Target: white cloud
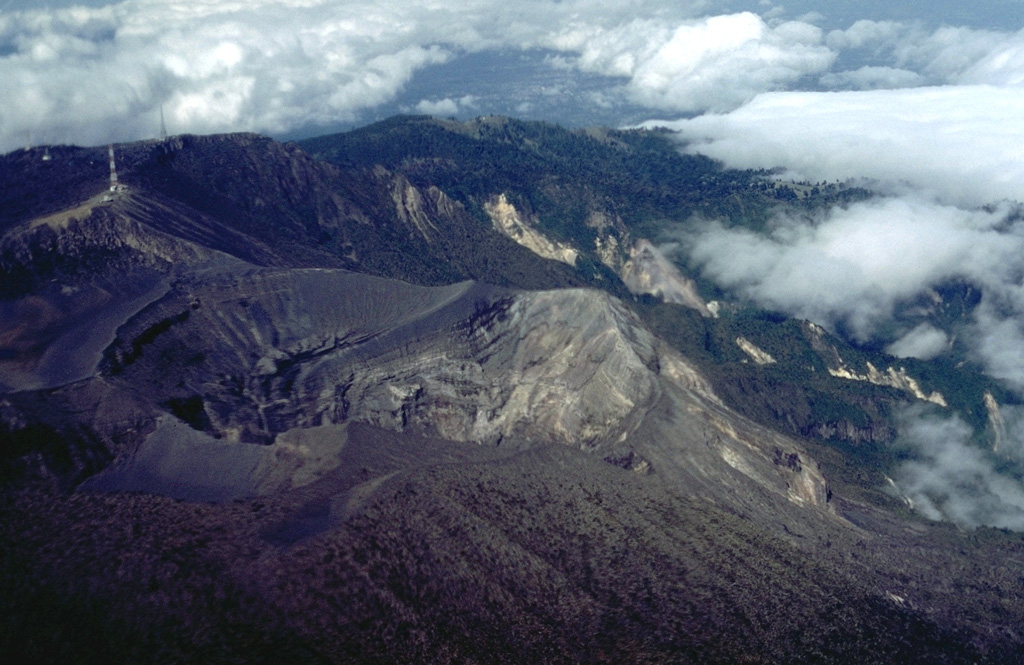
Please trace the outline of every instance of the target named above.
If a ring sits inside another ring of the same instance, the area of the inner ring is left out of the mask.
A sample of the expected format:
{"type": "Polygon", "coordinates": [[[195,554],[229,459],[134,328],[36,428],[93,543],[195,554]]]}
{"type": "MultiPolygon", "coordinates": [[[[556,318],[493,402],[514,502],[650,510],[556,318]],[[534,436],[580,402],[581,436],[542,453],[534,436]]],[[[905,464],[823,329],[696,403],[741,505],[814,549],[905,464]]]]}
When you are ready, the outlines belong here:
{"type": "Polygon", "coordinates": [[[946,519],[968,527],[987,525],[1024,531],[1024,488],[1018,478],[999,471],[997,462],[991,454],[971,443],[972,429],[958,418],[944,418],[915,409],[907,412],[901,431],[901,445],[914,452],[916,459],[902,464],[896,475],[899,490],[913,501],[915,508],[931,519],[946,519]]]}
{"type": "Polygon", "coordinates": [[[1003,281],[989,285],[982,301],[975,312],[972,333],[973,349],[989,375],[1002,381],[1020,394],[1024,394],[1024,289],[1021,285],[1022,261],[1018,258],[1008,262],[1003,268],[1003,281]]]}
{"type": "Polygon", "coordinates": [[[926,78],[916,72],[904,69],[881,66],[865,66],[855,70],[827,74],[821,77],[820,82],[823,87],[835,90],[861,90],[905,88],[923,86],[926,82],[926,78]]]}
{"type": "Polygon", "coordinates": [[[895,43],[906,31],[904,24],[892,21],[858,20],[849,28],[845,30],[835,30],[828,33],[825,43],[830,47],[838,50],[849,49],[859,49],[871,47],[876,49],[895,43]]]}
{"type": "Polygon", "coordinates": [[[929,32],[918,23],[860,20],[845,30],[834,30],[825,37],[825,44],[836,51],[859,51],[861,59],[870,60],[869,66],[917,72],[925,83],[932,85],[961,84],[1019,85],[1024,79],[1024,31],[1012,33],[963,27],[945,26],[929,32]]]}
{"type": "Polygon", "coordinates": [[[656,121],[648,124],[671,126],[689,143],[687,150],[706,154],[734,167],[751,168],[782,166],[792,170],[797,177],[813,180],[842,180],[864,177],[892,183],[904,183],[946,201],[972,206],[1003,199],[1024,200],[1024,96],[1024,88],[983,86],[948,86],[898,90],[852,91],[833,93],[795,92],[765,93],[734,112],[671,122],[656,121]]]}
{"type": "MultiPolygon", "coordinates": [[[[763,5],[764,17],[752,13],[700,16],[722,4],[703,0],[668,4],[655,0],[622,3],[611,0],[526,0],[516,4],[487,0],[467,0],[457,6],[435,0],[268,0],[171,3],[160,0],[125,0],[117,4],[3,12],[0,18],[0,83],[19,93],[0,98],[0,151],[21,145],[28,131],[40,138],[91,142],[152,136],[161,103],[172,131],[206,132],[248,129],[273,133],[309,126],[356,120],[368,109],[394,101],[417,71],[480,50],[552,49],[560,54],[549,62],[617,78],[600,97],[675,113],[729,111],[763,92],[821,85],[833,88],[885,88],[936,83],[1015,85],[1024,80],[1024,34],[949,27],[929,32],[914,24],[862,20],[825,36],[811,15],[785,23],[767,16],[780,7],[763,5]],[[868,55],[850,71],[832,71],[836,56],[850,51],[868,55]]],[[[442,103],[452,94],[440,89],[423,103],[442,103]]]]}
{"type": "Polygon", "coordinates": [[[476,103],[476,98],[470,94],[457,99],[453,98],[447,98],[432,100],[420,100],[412,110],[420,114],[442,117],[456,116],[460,111],[467,109],[472,109],[476,103]]]}
{"type": "Polygon", "coordinates": [[[706,277],[764,306],[833,327],[842,322],[862,342],[872,337],[880,323],[889,319],[899,301],[912,298],[931,286],[956,277],[1000,284],[997,274],[1006,264],[1019,263],[1024,241],[1019,233],[1004,230],[1006,211],[969,211],[912,199],[882,199],[834,209],[817,221],[782,216],[773,221],[770,235],[712,224],[692,236],[686,245],[689,256],[706,277]]]}
{"type": "Polygon", "coordinates": [[[896,341],[886,347],[886,352],[892,355],[903,358],[915,358],[926,360],[937,357],[949,349],[949,336],[925,321],[906,333],[896,341]]]}
{"type": "Polygon", "coordinates": [[[419,113],[428,115],[443,116],[450,116],[455,115],[458,111],[458,105],[456,101],[450,98],[444,98],[446,99],[433,101],[427,100],[422,100],[416,105],[415,110],[419,113]]]}
{"type": "Polygon", "coordinates": [[[202,132],[241,130],[280,132],[301,125],[352,119],[361,110],[390,100],[419,68],[450,59],[454,37],[442,31],[434,33],[430,24],[444,18],[407,3],[388,8],[372,2],[331,3],[314,0],[182,3],[139,0],[96,9],[78,7],[53,12],[29,11],[5,16],[0,27],[0,76],[5,89],[22,91],[0,99],[0,149],[20,145],[27,131],[54,140],[94,142],[154,135],[161,103],[172,131],[202,132]]]}
{"type": "Polygon", "coordinates": [[[636,20],[615,29],[564,32],[551,42],[552,47],[581,53],[576,63],[582,70],[628,78],[627,89],[632,100],[647,107],[682,111],[728,110],[734,108],[761,92],[785,87],[808,75],[822,73],[832,64],[834,53],[822,44],[822,31],[809,23],[788,22],[772,27],[751,12],[710,17],[673,26],[657,20],[636,20]]]}
{"type": "Polygon", "coordinates": [[[1024,42],[1024,31],[1012,34],[990,31],[953,27],[943,27],[928,35],[911,34],[896,45],[894,53],[897,62],[900,66],[917,69],[939,82],[1005,85],[1021,74],[1021,62],[1005,56],[1019,50],[1024,42]]]}
{"type": "Polygon", "coordinates": [[[1011,39],[1001,42],[960,74],[959,81],[964,82],[978,82],[999,85],[1008,85],[1019,86],[1024,84],[1024,31],[1015,34],[1011,39]]]}
{"type": "MultiPolygon", "coordinates": [[[[343,3],[325,0],[165,2],[158,0],[129,0],[107,6],[7,12],[0,19],[0,77],[5,89],[20,92],[0,99],[0,151],[22,145],[27,131],[42,139],[99,142],[153,136],[161,104],[172,132],[246,131],[283,132],[299,127],[355,120],[365,110],[394,100],[409,80],[424,67],[484,49],[551,49],[562,52],[561,62],[580,69],[618,77],[632,102],[675,111],[732,108],[759,92],[786,87],[805,76],[825,72],[833,56],[817,27],[796,21],[772,26],[750,13],[696,19],[706,2],[663,3],[653,0],[624,3],[607,0],[526,1],[515,5],[494,0],[469,0],[456,6],[431,0],[354,0],[343,3]]],[[[450,95],[441,90],[424,104],[443,103],[450,95]]]]}
{"type": "MultiPolygon", "coordinates": [[[[823,43],[843,54],[855,51],[872,64],[850,71],[829,72],[820,78],[822,85],[838,88],[901,88],[831,92],[766,92],[733,112],[659,124],[678,128],[688,151],[706,154],[737,168],[788,168],[787,177],[812,181],[862,179],[879,191],[908,198],[872,204],[876,213],[886,208],[891,230],[868,207],[854,206],[809,224],[786,222],[769,238],[720,229],[703,233],[691,248],[709,277],[761,303],[828,324],[845,323],[861,340],[870,337],[901,301],[947,279],[966,279],[984,291],[969,332],[969,344],[989,374],[1024,392],[1024,267],[1021,220],[1009,212],[982,213],[976,207],[1004,199],[1024,202],[1024,34],[946,27],[927,32],[917,24],[859,21],[846,30],[829,32],[823,43]],[[746,250],[744,270],[727,265],[728,251],[746,250]],[[831,248],[838,244],[851,250],[839,261],[831,248]],[[803,284],[824,284],[823,294],[803,284]],[[900,206],[920,214],[897,214],[900,206]]],[[[925,358],[942,351],[947,341],[943,332],[922,326],[893,341],[891,352],[925,358]]]]}

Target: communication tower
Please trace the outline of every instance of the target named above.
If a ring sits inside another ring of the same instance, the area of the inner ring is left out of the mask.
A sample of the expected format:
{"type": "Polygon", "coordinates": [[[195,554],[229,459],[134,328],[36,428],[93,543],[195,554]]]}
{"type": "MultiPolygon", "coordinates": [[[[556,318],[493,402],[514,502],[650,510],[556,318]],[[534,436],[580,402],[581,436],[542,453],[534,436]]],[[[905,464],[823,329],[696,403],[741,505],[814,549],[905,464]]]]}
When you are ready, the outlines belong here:
{"type": "Polygon", "coordinates": [[[109,161],[110,165],[110,192],[120,192],[127,188],[123,185],[119,184],[116,166],[114,149],[113,144],[110,144],[108,148],[109,161]]]}
{"type": "Polygon", "coordinates": [[[113,145],[111,143],[108,148],[110,172],[110,191],[116,191],[118,186],[118,178],[116,169],[115,156],[113,145]]]}

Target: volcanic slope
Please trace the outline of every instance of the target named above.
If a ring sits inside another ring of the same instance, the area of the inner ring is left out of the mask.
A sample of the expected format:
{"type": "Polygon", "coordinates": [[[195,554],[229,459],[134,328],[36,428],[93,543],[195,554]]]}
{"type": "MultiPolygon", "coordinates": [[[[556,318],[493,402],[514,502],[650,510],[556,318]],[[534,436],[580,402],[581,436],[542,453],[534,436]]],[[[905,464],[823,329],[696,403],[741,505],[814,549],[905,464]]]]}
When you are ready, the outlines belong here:
{"type": "MultiPolygon", "coordinates": [[[[803,218],[873,196],[868,190],[837,183],[810,187],[783,182],[770,172],[730,170],[700,155],[681,154],[670,132],[602,129],[568,130],[547,124],[491,116],[460,122],[422,117],[396,117],[351,132],[301,141],[301,147],[351,173],[382,167],[420,188],[437,187],[480,221],[534,252],[573,267],[578,277],[629,302],[651,328],[696,363],[728,406],[767,426],[811,441],[837,486],[874,501],[890,500],[879,491],[901,462],[891,449],[907,407],[942,404],[943,413],[960,418],[978,432],[978,446],[991,449],[1000,440],[999,405],[1020,405],[1020,397],[986,375],[961,341],[947,358],[928,362],[894,357],[809,324],[738,302],[699,274],[685,275],[657,249],[660,244],[671,246],[703,227],[704,219],[761,233],[775,216],[803,218]]],[[[967,339],[979,292],[969,284],[948,284],[928,296],[901,305],[902,324],[909,329],[925,321],[950,332],[951,339],[967,339]]]]}
{"type": "Polygon", "coordinates": [[[717,399],[699,373],[681,356],[649,334],[635,314],[606,294],[591,290],[516,292],[470,283],[428,289],[345,272],[316,270],[253,270],[196,282],[183,282],[121,327],[101,366],[102,380],[141,399],[149,399],[216,440],[269,444],[291,430],[357,421],[383,428],[512,449],[559,443],[684,478],[689,486],[757,512],[771,503],[760,491],[798,506],[827,508],[825,481],[798,444],[735,416],[717,399]],[[780,465],[779,454],[795,462],[780,465]]]}
{"type": "MultiPolygon", "coordinates": [[[[444,193],[382,169],[346,171],[265,139],[244,135],[121,146],[125,191],[106,193],[102,169],[72,173],[104,155],[96,149],[55,149],[55,182],[70,183],[56,201],[24,173],[8,181],[0,252],[5,279],[0,411],[1,442],[0,631],[11,652],[28,660],[348,662],[1012,662],[1024,613],[1020,536],[991,530],[964,534],[834,495],[805,445],[739,415],[722,402],[697,365],[657,337],[630,307],[607,292],[579,286],[613,278],[614,272],[585,272],[521,246],[444,193]],[[434,287],[352,272],[388,273],[434,287]],[[474,255],[465,252],[467,237],[481,239],[474,255]]],[[[18,173],[30,152],[5,156],[4,173],[18,173]]]]}
{"type": "MultiPolygon", "coordinates": [[[[397,118],[361,130],[301,143],[333,163],[320,162],[298,148],[252,135],[187,137],[115,147],[120,173],[129,190],[105,204],[106,154],[98,149],[54,148],[45,162],[42,150],[13,152],[0,161],[0,226],[9,230],[0,246],[0,291],[18,304],[4,308],[31,325],[10,344],[23,356],[56,333],[73,340],[79,333],[52,327],[53,312],[111,296],[110,288],[67,299],[77,274],[112,270],[114,288],[146,284],[150,276],[125,281],[121,275],[139,268],[194,265],[195,254],[234,257],[263,266],[337,267],[424,284],[446,284],[468,279],[527,289],[592,286],[631,300],[630,290],[658,295],[671,303],[641,295],[638,310],[649,324],[697,363],[729,405],[771,427],[866,452],[872,466],[886,468],[885,446],[895,435],[898,412],[918,398],[898,388],[842,378],[905,368],[924,391],[941,393],[952,411],[990,439],[998,435],[985,416],[990,397],[998,404],[1014,403],[1014,396],[986,377],[965,356],[945,365],[896,359],[830,339],[819,340],[790,321],[725,308],[712,319],[693,282],[669,265],[646,239],[669,221],[709,215],[756,228],[779,206],[797,206],[793,213],[867,195],[856,189],[826,189],[793,202],[763,173],[726,170],[706,159],[678,154],[669,138],[658,132],[570,131],[547,125],[493,117],[460,124],[423,118],[397,118]],[[737,338],[778,358],[774,364],[752,363],[737,338]],[[43,301],[15,299],[31,292],[43,301]],[[61,282],[58,294],[43,289],[61,282]]],[[[3,373],[19,386],[46,386],[63,379],[34,377],[18,368],[3,373]]],[[[116,295],[119,301],[146,295],[132,292],[116,295]]]]}

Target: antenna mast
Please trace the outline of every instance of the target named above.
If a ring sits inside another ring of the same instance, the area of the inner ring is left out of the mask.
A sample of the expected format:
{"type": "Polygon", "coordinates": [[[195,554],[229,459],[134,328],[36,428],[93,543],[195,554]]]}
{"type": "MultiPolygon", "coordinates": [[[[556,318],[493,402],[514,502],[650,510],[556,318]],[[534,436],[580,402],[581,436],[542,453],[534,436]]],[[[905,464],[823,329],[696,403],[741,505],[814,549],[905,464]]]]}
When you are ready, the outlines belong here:
{"type": "Polygon", "coordinates": [[[119,188],[118,177],[116,169],[115,157],[113,144],[110,144],[108,148],[110,171],[110,191],[113,192],[118,191],[119,188]]]}

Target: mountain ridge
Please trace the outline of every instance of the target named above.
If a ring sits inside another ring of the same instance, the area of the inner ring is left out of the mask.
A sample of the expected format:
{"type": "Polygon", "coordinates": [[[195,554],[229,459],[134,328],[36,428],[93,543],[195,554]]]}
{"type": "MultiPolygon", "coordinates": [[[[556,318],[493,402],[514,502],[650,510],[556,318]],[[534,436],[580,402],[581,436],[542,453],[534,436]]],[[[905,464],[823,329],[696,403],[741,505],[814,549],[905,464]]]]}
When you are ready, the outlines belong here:
{"type": "MultiPolygon", "coordinates": [[[[848,380],[829,371],[884,376],[893,360],[798,322],[708,299],[682,272],[670,278],[690,290],[687,306],[631,290],[622,276],[634,249],[652,266],[662,258],[645,236],[660,215],[720,214],[756,228],[771,205],[794,205],[751,172],[729,172],[698,158],[684,184],[673,178],[686,170],[659,133],[566,130],[496,117],[467,123],[400,118],[355,133],[308,142],[335,163],[256,135],[185,137],[116,147],[122,191],[108,192],[100,149],[55,149],[45,164],[24,150],[0,158],[5,181],[1,208],[0,401],[3,635],[16,651],[43,661],[61,658],[64,634],[88,652],[120,662],[233,661],[244,655],[323,662],[519,662],[1014,662],[1024,590],[1011,562],[1023,557],[1020,534],[985,528],[970,532],[921,520],[878,487],[894,412],[920,399],[908,386],[848,380]],[[524,228],[580,252],[572,264],[543,257],[497,228],[486,206],[501,196],[524,228]],[[751,347],[776,361],[756,363],[751,347]],[[638,182],[626,175],[646,163],[638,182]]],[[[978,395],[948,388],[963,375],[933,370],[919,392],[940,391],[954,410],[1006,400],[1005,393],[977,378],[978,395]]],[[[835,191],[798,205],[824,205],[835,191]]],[[[917,380],[919,365],[895,374],[917,380]]]]}

